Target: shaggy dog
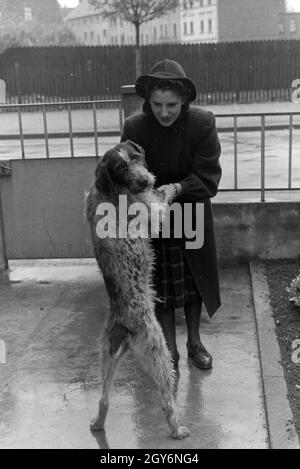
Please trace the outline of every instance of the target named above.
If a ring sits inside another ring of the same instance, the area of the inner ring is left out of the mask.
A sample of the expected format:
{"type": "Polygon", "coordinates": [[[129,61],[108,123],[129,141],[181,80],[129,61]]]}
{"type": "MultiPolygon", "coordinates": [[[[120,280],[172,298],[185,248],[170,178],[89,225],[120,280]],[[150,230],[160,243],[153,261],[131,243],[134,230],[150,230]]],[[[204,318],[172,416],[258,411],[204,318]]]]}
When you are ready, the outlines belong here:
{"type": "MultiPolygon", "coordinates": [[[[133,351],[146,371],[150,373],[159,390],[163,412],[171,430],[171,437],[181,440],[189,435],[188,429],[179,424],[173,400],[174,372],[171,358],[160,326],[156,319],[154,305],[155,293],[151,285],[151,279],[153,267],[153,254],[149,238],[139,235],[137,225],[143,225],[144,230],[150,226],[149,211],[159,216],[166,206],[153,189],[154,177],[146,168],[143,148],[128,140],[116,146],[107,152],[100,161],[96,170],[96,180],[87,197],[86,204],[86,215],[89,223],[92,243],[96,260],[102,273],[110,301],[110,314],[106,321],[102,346],[102,367],[103,389],[98,415],[90,424],[93,431],[103,430],[108,408],[108,394],[121,356],[129,349],[133,351]],[[140,208],[146,208],[147,215],[139,218],[139,224],[127,210],[124,218],[124,211],[121,206],[125,199],[128,207],[138,203],[140,208]],[[111,225],[103,236],[104,221],[111,225]],[[108,210],[111,216],[103,217],[108,210]],[[121,235],[119,230],[122,223],[121,235]]],[[[151,226],[152,233],[159,231],[151,226]]]]}

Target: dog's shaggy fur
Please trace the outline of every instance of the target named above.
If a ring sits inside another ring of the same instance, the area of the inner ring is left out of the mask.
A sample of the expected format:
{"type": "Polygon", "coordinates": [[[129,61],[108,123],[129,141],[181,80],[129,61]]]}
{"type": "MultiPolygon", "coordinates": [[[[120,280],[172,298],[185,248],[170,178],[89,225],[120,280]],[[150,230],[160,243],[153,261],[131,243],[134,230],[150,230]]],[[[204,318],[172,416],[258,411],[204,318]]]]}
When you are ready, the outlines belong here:
{"type": "Polygon", "coordinates": [[[182,439],[189,435],[187,428],[180,426],[174,406],[173,396],[174,372],[170,355],[161,329],[155,315],[154,304],[155,293],[151,286],[151,277],[153,266],[153,254],[149,239],[134,237],[128,232],[125,238],[98,238],[96,228],[99,217],[96,210],[100,203],[114,203],[118,221],[119,195],[127,195],[128,206],[134,202],[143,202],[150,210],[152,202],[158,204],[160,200],[153,190],[154,178],[145,166],[144,153],[141,147],[127,140],[108,151],[100,161],[96,170],[96,181],[86,199],[86,215],[90,226],[91,238],[97,263],[101,269],[110,301],[110,314],[107,319],[103,336],[102,358],[103,391],[99,406],[98,416],[91,422],[91,430],[103,430],[108,408],[108,395],[120,357],[130,348],[134,352],[141,364],[152,376],[159,390],[164,414],[170,427],[172,438],[182,439]]]}

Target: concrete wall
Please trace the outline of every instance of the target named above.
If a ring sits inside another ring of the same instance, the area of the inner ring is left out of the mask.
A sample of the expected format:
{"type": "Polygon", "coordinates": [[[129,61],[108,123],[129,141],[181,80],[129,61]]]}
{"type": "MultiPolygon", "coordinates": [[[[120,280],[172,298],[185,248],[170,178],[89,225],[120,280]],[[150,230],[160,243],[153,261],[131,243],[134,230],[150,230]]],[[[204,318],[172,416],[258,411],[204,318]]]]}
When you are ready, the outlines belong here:
{"type": "MultiPolygon", "coordinates": [[[[1,190],[7,254],[9,259],[68,258],[92,257],[87,226],[84,221],[84,192],[88,190],[94,178],[94,171],[98,162],[93,158],[63,158],[61,159],[16,160],[11,162],[13,176],[1,178],[1,190]]],[[[300,258],[300,202],[271,203],[231,203],[215,202],[214,208],[217,245],[221,263],[246,261],[250,258],[300,258]]],[[[0,264],[4,265],[0,231],[0,264]]]]}
{"type": "Polygon", "coordinates": [[[300,202],[271,202],[267,203],[214,203],[215,225],[218,250],[220,261],[225,264],[232,261],[237,262],[241,262],[255,258],[270,259],[293,258],[300,257],[300,202]]]}

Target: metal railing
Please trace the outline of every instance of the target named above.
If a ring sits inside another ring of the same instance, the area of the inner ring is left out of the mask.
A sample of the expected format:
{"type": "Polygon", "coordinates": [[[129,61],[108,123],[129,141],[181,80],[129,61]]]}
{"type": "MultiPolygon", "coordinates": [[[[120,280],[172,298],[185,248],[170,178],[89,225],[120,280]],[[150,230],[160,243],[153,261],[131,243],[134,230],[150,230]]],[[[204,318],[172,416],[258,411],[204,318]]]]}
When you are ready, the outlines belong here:
{"type": "Polygon", "coordinates": [[[99,146],[98,137],[119,136],[123,126],[123,113],[122,100],[96,100],[94,101],[76,101],[66,102],[44,103],[18,104],[10,104],[0,105],[0,111],[7,109],[11,111],[15,109],[18,115],[18,123],[19,131],[18,135],[9,134],[5,135],[0,135],[0,140],[13,140],[20,139],[21,151],[22,160],[26,158],[25,145],[25,139],[41,139],[45,141],[46,158],[50,158],[49,138],[68,138],[70,146],[70,157],[75,158],[74,145],[74,137],[80,137],[85,138],[90,137],[94,137],[95,155],[97,159],[99,156],[99,146]],[[98,129],[97,116],[97,106],[111,104],[119,108],[119,131],[101,131],[98,129]],[[72,110],[82,106],[89,106],[93,115],[93,130],[85,132],[73,132],[72,110]],[[43,118],[43,134],[33,133],[24,133],[23,126],[23,121],[22,110],[31,110],[29,109],[40,110],[43,118]],[[68,132],[62,132],[48,133],[47,110],[61,110],[66,108],[68,116],[68,132]]]}
{"type": "Polygon", "coordinates": [[[300,187],[292,187],[293,152],[293,133],[295,129],[300,129],[300,124],[294,125],[294,116],[300,116],[300,112],[268,112],[266,113],[255,113],[215,114],[216,119],[229,119],[233,120],[232,126],[228,127],[222,126],[218,128],[218,133],[232,132],[234,137],[234,141],[233,145],[234,149],[234,185],[233,189],[220,189],[224,192],[229,191],[260,191],[261,195],[261,200],[263,203],[266,199],[266,191],[275,191],[300,190],[300,187]],[[289,134],[288,161],[288,183],[287,187],[278,187],[266,188],[266,132],[273,130],[288,130],[289,134]],[[238,132],[260,132],[261,136],[260,153],[260,178],[261,182],[259,188],[251,188],[247,187],[241,188],[238,185],[238,132]],[[252,118],[254,117],[260,119],[260,126],[251,125],[238,126],[238,118],[252,118]],[[278,124],[266,125],[266,119],[270,117],[288,117],[288,122],[278,124]]]}
{"type": "MultiPolygon", "coordinates": [[[[275,191],[300,190],[300,187],[293,187],[292,181],[293,171],[293,137],[295,129],[300,129],[300,119],[298,124],[293,123],[295,116],[300,116],[300,112],[278,112],[256,113],[237,113],[215,114],[218,124],[218,133],[233,133],[233,152],[234,156],[233,181],[233,187],[228,189],[221,189],[222,192],[235,191],[260,191],[262,203],[266,200],[266,191],[275,191]],[[278,187],[266,188],[266,132],[271,130],[288,130],[288,180],[287,187],[278,187]],[[238,137],[241,132],[260,132],[260,187],[239,187],[239,179],[238,175],[239,163],[239,146],[238,137]],[[248,120],[244,126],[239,124],[239,120],[244,120],[248,118],[255,118],[259,119],[259,125],[249,125],[248,120]],[[281,117],[285,120],[279,124],[266,125],[266,120],[272,117],[281,117]],[[219,125],[221,121],[227,120],[231,121],[229,126],[224,125],[219,125]]],[[[69,139],[70,154],[71,158],[75,158],[74,143],[74,138],[78,137],[83,138],[93,138],[95,155],[90,155],[99,158],[99,137],[119,137],[122,131],[123,125],[123,113],[122,100],[100,100],[94,101],[21,104],[9,105],[0,105],[0,111],[7,109],[11,110],[15,109],[18,116],[18,123],[19,131],[18,135],[0,135],[0,140],[9,140],[16,139],[20,140],[22,159],[26,159],[25,144],[25,139],[37,139],[44,140],[46,156],[49,160],[50,156],[49,138],[65,138],[69,139]],[[113,104],[117,106],[119,111],[119,130],[110,130],[102,131],[98,129],[97,114],[97,105],[113,104]],[[23,125],[22,110],[27,108],[41,109],[43,121],[43,133],[35,134],[24,133],[23,125]],[[82,105],[90,107],[93,118],[93,128],[89,131],[74,132],[73,128],[72,111],[82,105]],[[63,109],[67,110],[68,120],[68,132],[48,132],[47,111],[50,109],[63,109]]]]}

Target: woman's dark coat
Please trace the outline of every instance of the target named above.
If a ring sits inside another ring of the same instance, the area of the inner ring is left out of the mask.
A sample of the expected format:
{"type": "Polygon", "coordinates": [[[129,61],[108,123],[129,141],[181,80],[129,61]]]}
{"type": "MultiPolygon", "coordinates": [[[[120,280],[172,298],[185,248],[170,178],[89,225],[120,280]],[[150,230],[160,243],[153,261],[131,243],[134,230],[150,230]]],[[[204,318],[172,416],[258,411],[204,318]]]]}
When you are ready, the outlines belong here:
{"type": "Polygon", "coordinates": [[[211,317],[220,305],[218,269],[212,210],[210,199],[216,195],[221,175],[221,169],[219,161],[221,149],[215,126],[215,119],[213,114],[195,106],[191,106],[189,110],[182,113],[174,124],[169,127],[162,127],[152,114],[141,112],[126,119],[122,137],[122,141],[129,139],[142,146],[145,151],[146,161],[149,169],[156,177],[156,187],[165,184],[178,182],[182,185],[183,191],[176,201],[182,203],[193,202],[195,207],[195,202],[204,202],[204,246],[200,249],[185,249],[185,257],[193,276],[198,290],[211,317]]]}

